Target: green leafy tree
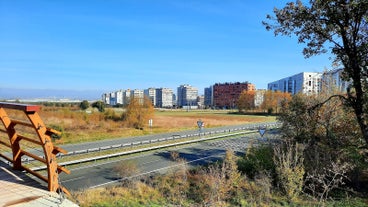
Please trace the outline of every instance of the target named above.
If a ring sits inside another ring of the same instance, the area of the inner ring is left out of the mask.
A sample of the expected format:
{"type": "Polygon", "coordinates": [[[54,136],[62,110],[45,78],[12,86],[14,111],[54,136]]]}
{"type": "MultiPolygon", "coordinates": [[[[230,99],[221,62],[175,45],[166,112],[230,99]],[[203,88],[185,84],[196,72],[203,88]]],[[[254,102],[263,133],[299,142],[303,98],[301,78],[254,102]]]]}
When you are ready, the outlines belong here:
{"type": "Polygon", "coordinates": [[[333,97],[338,97],[344,100],[347,105],[353,108],[355,115],[360,127],[360,130],[365,140],[366,146],[368,146],[368,97],[367,93],[368,85],[368,69],[367,65],[368,59],[368,22],[368,0],[311,0],[307,3],[298,0],[295,2],[288,2],[283,9],[274,8],[274,12],[275,16],[267,15],[268,22],[263,22],[267,30],[273,30],[276,36],[280,34],[290,36],[293,34],[298,37],[298,43],[306,43],[303,53],[306,58],[329,51],[335,56],[335,63],[344,65],[343,79],[353,81],[348,91],[347,97],[339,95],[330,96],[329,100],[333,97]]]}
{"type": "Polygon", "coordinates": [[[88,109],[90,105],[88,101],[87,100],[83,100],[80,104],[79,107],[83,110],[84,110],[88,109]]]}
{"type": "Polygon", "coordinates": [[[105,103],[104,103],[101,101],[97,101],[93,103],[92,106],[92,107],[97,108],[100,112],[104,112],[105,110],[105,103]]]}

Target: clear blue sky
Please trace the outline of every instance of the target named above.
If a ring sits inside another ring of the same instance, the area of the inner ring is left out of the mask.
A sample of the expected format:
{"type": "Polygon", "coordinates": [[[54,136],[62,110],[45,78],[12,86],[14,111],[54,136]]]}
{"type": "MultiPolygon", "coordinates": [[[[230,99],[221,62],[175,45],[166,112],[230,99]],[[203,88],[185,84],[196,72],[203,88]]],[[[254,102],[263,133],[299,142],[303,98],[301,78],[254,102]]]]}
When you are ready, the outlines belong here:
{"type": "Polygon", "coordinates": [[[120,89],[144,89],[150,87],[167,87],[175,89],[182,84],[189,84],[198,88],[202,95],[203,88],[221,82],[238,82],[248,81],[255,84],[257,89],[265,89],[268,83],[303,71],[320,72],[331,65],[327,55],[304,59],[302,52],[303,45],[298,45],[295,38],[276,36],[272,32],[266,31],[261,22],[267,14],[271,14],[274,7],[283,7],[287,1],[279,0],[98,0],[0,0],[0,88],[54,89],[69,90],[96,90],[109,92],[120,89]]]}

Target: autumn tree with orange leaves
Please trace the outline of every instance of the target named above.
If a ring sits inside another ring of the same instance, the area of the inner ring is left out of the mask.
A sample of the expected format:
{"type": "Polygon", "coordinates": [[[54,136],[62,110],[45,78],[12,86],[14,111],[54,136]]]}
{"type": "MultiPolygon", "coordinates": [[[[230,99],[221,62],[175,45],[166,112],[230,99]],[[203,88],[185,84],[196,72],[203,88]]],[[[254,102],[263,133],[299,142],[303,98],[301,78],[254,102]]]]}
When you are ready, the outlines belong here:
{"type": "Polygon", "coordinates": [[[249,91],[245,90],[240,94],[237,105],[238,107],[239,112],[244,112],[250,110],[254,110],[255,108],[255,91],[249,91]]]}
{"type": "Polygon", "coordinates": [[[154,108],[150,99],[144,96],[143,100],[143,102],[141,98],[135,98],[131,99],[129,105],[127,106],[126,113],[124,113],[123,118],[126,122],[126,123],[129,127],[133,127],[137,129],[143,129],[146,124],[148,124],[148,120],[152,118],[154,114],[154,108]]]}
{"type": "Polygon", "coordinates": [[[291,96],[290,93],[278,91],[267,90],[264,95],[264,99],[263,102],[260,107],[262,110],[266,111],[270,114],[273,112],[278,113],[278,111],[281,107],[281,103],[284,101],[289,101],[291,100],[291,96]]]}

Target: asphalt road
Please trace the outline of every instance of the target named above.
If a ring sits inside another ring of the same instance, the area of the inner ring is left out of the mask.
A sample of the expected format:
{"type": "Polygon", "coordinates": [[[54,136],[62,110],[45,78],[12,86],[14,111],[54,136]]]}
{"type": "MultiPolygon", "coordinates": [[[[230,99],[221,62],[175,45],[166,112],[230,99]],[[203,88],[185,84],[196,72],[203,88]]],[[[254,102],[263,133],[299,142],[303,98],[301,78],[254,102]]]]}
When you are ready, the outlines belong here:
{"type": "Polygon", "coordinates": [[[138,176],[151,173],[163,173],[179,164],[171,160],[170,151],[178,151],[180,158],[184,158],[188,163],[189,166],[193,166],[200,165],[222,159],[227,149],[231,149],[237,153],[244,153],[250,142],[258,142],[260,135],[257,133],[253,133],[242,137],[199,143],[174,149],[158,151],[151,153],[140,154],[127,158],[122,157],[121,159],[75,169],[71,169],[71,175],[63,174],[60,175],[62,184],[70,190],[80,190],[93,187],[104,186],[118,183],[120,178],[114,168],[117,165],[122,161],[130,161],[136,163],[140,173],[135,176],[138,176]]]}
{"type": "MultiPolygon", "coordinates": [[[[195,134],[199,132],[199,130],[188,130],[184,131],[168,133],[165,133],[149,135],[132,137],[127,138],[127,137],[118,138],[112,139],[102,140],[91,142],[87,142],[75,144],[70,144],[59,146],[60,147],[61,147],[69,152],[84,150],[103,147],[129,143],[136,142],[147,141],[151,140],[156,139],[171,137],[174,135],[180,135],[180,136],[184,135],[195,134]]],[[[201,132],[202,133],[220,131],[227,130],[236,129],[244,127],[256,127],[261,126],[266,124],[270,124],[265,122],[266,123],[255,123],[239,125],[228,126],[213,128],[203,128],[201,132]]]]}

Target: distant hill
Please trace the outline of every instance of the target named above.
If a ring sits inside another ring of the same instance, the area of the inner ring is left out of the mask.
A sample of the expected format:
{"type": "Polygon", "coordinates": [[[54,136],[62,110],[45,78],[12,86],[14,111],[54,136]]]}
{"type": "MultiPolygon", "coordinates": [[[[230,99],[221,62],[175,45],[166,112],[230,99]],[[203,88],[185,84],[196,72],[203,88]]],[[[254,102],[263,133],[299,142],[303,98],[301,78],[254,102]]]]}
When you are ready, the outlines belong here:
{"type": "Polygon", "coordinates": [[[0,100],[17,99],[66,99],[89,100],[97,100],[101,99],[101,95],[103,94],[103,91],[93,90],[86,90],[82,91],[74,90],[66,90],[44,89],[24,89],[4,88],[0,88],[0,100]]]}

